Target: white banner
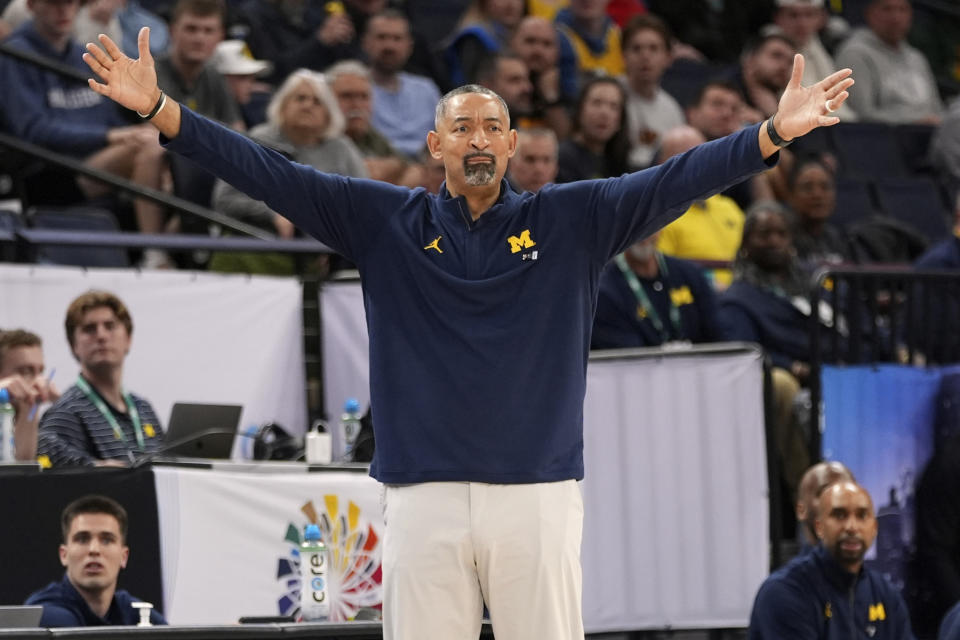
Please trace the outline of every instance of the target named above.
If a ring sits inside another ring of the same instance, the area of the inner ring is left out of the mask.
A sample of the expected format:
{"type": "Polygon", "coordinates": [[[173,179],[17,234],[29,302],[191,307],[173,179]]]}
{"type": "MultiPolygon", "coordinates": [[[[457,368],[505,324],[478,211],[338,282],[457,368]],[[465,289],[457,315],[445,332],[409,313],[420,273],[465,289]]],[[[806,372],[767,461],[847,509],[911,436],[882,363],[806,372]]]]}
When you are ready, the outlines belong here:
{"type": "Polygon", "coordinates": [[[172,624],[233,624],[242,616],[270,616],[294,614],[298,608],[299,578],[297,549],[306,523],[319,523],[324,541],[331,550],[331,570],[329,577],[333,620],[354,618],[359,608],[380,605],[381,547],[383,528],[379,483],[361,472],[333,472],[305,473],[300,465],[298,472],[266,474],[172,468],[155,468],[162,556],[165,614],[172,624]]]}
{"type": "Polygon", "coordinates": [[[26,328],[42,337],[47,369],[57,368],[54,381],[62,390],[73,384],[79,369],[69,349],[64,330],[65,311],[72,300],[89,289],[104,289],[117,295],[129,307],[134,326],[132,347],[124,368],[124,386],[148,399],[165,425],[175,401],[244,405],[241,426],[274,420],[295,433],[302,433],[306,426],[305,374],[303,361],[301,288],[296,279],[213,274],[178,271],[145,271],[0,264],[0,329],[26,328]]]}
{"type": "MultiPolygon", "coordinates": [[[[338,421],[345,402],[351,396],[359,400],[362,412],[370,405],[368,336],[361,288],[358,280],[325,282],[321,287],[319,294],[320,300],[324,388],[324,406],[331,422],[338,421]]],[[[334,457],[339,458],[343,451],[343,443],[339,429],[332,429],[334,457]]]]}
{"type": "Polygon", "coordinates": [[[583,483],[585,516],[582,552],[584,621],[588,632],[660,628],[707,628],[746,627],[757,588],[768,573],[768,499],[762,390],[763,378],[761,353],[746,352],[711,355],[670,355],[664,358],[590,360],[584,415],[585,479],[583,483]]]}

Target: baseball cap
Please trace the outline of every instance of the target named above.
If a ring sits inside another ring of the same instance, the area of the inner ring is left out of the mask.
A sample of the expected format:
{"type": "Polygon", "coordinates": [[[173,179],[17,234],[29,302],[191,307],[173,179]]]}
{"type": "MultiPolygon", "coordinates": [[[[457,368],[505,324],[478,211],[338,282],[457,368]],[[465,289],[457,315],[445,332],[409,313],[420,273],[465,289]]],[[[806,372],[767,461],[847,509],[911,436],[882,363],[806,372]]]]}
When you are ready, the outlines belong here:
{"type": "Polygon", "coordinates": [[[224,75],[260,75],[270,70],[272,66],[271,62],[255,59],[246,44],[243,40],[225,40],[218,44],[212,59],[214,67],[218,72],[224,75]]]}

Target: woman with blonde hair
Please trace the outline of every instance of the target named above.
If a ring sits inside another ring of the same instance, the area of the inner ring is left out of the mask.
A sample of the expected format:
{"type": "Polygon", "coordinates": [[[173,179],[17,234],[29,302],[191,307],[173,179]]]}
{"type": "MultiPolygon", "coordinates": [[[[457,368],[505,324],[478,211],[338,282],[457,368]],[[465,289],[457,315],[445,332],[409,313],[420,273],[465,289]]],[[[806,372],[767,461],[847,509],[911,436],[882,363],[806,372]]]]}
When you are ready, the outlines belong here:
{"type": "MultiPolygon", "coordinates": [[[[345,119],[333,94],[322,74],[301,68],[290,74],[272,98],[267,108],[267,122],[250,130],[250,137],[300,163],[309,165],[321,171],[352,177],[369,177],[362,156],[352,141],[344,134],[345,119]]],[[[296,230],[293,224],[260,201],[254,200],[223,181],[218,180],[213,193],[213,206],[218,211],[276,233],[279,238],[293,238],[296,230]]],[[[277,254],[221,253],[213,256],[209,268],[219,271],[291,275],[298,272],[292,256],[277,254]]]]}

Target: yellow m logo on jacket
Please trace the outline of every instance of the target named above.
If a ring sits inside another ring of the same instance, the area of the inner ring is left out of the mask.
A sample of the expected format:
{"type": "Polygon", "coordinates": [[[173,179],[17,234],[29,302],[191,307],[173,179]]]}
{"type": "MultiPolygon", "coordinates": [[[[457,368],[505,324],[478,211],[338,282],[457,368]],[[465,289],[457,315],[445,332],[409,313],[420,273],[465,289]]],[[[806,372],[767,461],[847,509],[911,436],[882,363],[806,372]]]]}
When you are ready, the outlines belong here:
{"type": "Polygon", "coordinates": [[[868,613],[868,618],[870,622],[877,621],[881,621],[885,620],[885,612],[884,608],[883,603],[879,603],[874,605],[870,605],[868,613]]]}
{"type": "Polygon", "coordinates": [[[530,230],[526,229],[521,232],[519,236],[511,236],[507,239],[510,247],[511,253],[515,253],[519,252],[523,249],[529,248],[535,246],[536,242],[531,239],[530,230]]]}

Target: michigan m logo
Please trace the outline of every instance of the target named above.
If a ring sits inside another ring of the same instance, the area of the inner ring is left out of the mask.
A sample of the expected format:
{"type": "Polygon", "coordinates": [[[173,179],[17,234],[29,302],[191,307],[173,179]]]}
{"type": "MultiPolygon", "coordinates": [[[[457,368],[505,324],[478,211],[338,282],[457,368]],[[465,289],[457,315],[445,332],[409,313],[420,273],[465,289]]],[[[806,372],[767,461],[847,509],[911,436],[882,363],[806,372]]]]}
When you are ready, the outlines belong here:
{"type": "Polygon", "coordinates": [[[882,602],[874,605],[869,605],[868,618],[870,622],[879,621],[885,620],[885,610],[882,602]]]}
{"type": "Polygon", "coordinates": [[[510,236],[507,240],[510,247],[511,253],[519,253],[522,249],[531,248],[537,244],[530,238],[530,229],[525,229],[520,233],[519,237],[515,236],[510,236]]]}

